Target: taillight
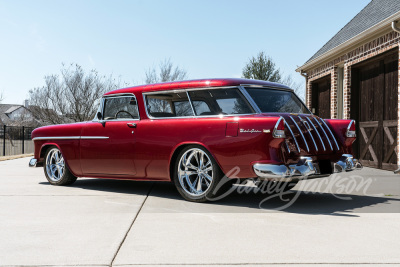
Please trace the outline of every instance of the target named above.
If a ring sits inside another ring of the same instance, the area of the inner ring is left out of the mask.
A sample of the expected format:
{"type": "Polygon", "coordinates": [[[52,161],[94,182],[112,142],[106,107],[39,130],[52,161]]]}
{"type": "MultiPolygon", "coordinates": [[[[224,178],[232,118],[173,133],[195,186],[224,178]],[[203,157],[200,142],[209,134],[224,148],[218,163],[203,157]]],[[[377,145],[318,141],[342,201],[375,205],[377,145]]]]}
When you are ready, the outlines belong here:
{"type": "Polygon", "coordinates": [[[284,121],[283,117],[280,117],[280,118],[277,122],[274,128],[272,135],[275,138],[283,138],[287,137],[285,135],[284,127],[285,129],[285,123],[284,125],[285,119],[284,121]]]}
{"type": "Polygon", "coordinates": [[[355,121],[353,120],[352,119],[348,126],[346,132],[346,137],[351,138],[357,137],[356,136],[356,132],[355,121]]]}

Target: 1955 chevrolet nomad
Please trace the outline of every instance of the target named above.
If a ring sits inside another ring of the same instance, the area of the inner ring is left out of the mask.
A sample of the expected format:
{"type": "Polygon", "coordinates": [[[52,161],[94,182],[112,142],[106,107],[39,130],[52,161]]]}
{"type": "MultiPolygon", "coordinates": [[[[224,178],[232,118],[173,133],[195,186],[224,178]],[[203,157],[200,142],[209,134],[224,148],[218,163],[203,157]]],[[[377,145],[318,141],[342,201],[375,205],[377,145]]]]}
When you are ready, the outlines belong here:
{"type": "Polygon", "coordinates": [[[53,185],[70,185],[79,177],[87,177],[120,179],[172,181],[185,199],[198,202],[204,201],[217,194],[218,184],[224,176],[241,179],[256,178],[273,182],[280,181],[293,181],[328,176],[335,172],[350,171],[363,167],[352,155],[352,144],[355,140],[355,122],[351,120],[323,119],[313,115],[291,89],[281,84],[256,80],[238,79],[207,79],[146,85],[116,90],[107,93],[103,96],[95,118],[88,122],[48,126],[35,129],[32,134],[35,147],[34,158],[29,162],[30,166],[43,166],[46,178],[53,185]]]}

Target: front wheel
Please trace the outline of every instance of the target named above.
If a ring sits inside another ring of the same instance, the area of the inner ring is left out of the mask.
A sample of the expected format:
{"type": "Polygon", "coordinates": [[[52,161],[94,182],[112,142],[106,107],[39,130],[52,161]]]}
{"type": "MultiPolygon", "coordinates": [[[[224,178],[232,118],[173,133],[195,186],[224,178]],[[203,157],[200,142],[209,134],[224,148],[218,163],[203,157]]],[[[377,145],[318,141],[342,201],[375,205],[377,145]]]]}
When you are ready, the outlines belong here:
{"type": "Polygon", "coordinates": [[[63,156],[60,150],[56,147],[50,147],[47,151],[45,157],[44,168],[44,172],[46,177],[50,184],[55,185],[67,185],[71,184],[75,182],[77,178],[71,173],[66,164],[63,156]]]}
{"type": "Polygon", "coordinates": [[[230,184],[228,180],[223,186],[218,185],[221,181],[223,174],[215,160],[207,150],[200,146],[194,146],[194,145],[186,148],[180,152],[175,163],[174,174],[174,182],[178,191],[186,200],[194,202],[204,202],[215,199],[222,191],[227,190],[230,184]]]}

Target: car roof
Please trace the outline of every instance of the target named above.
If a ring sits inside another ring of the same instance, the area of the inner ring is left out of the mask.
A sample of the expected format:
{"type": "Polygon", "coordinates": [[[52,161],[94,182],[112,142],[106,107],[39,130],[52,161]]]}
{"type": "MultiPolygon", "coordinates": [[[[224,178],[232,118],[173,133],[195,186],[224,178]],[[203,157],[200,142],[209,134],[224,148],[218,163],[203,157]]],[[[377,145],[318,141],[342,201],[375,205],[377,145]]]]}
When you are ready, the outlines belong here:
{"type": "Polygon", "coordinates": [[[293,90],[288,87],[279,83],[272,82],[259,80],[236,78],[227,78],[217,79],[204,79],[194,80],[178,81],[161,83],[141,85],[137,86],[119,89],[108,92],[103,95],[126,94],[126,93],[145,92],[149,92],[170,90],[204,88],[221,87],[228,86],[251,85],[255,85],[268,87],[282,89],[286,89],[293,90]]]}

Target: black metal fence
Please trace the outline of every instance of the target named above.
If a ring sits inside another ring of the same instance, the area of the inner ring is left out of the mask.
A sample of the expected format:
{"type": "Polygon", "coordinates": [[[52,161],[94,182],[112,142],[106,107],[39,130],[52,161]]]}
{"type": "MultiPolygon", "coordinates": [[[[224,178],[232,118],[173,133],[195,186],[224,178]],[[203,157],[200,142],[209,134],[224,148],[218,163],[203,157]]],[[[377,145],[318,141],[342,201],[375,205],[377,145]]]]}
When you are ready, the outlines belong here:
{"type": "Polygon", "coordinates": [[[4,125],[0,127],[0,156],[5,156],[34,153],[34,147],[33,142],[31,139],[31,134],[35,127],[13,126],[8,126],[4,125]]]}

